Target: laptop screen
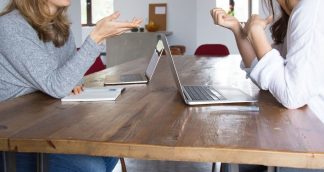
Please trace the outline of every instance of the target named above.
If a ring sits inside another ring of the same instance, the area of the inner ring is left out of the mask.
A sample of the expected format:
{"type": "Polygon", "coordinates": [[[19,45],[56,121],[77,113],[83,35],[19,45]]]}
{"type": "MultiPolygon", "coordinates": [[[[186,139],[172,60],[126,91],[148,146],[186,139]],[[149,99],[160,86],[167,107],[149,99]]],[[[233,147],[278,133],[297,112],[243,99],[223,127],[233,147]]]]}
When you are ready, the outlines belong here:
{"type": "Polygon", "coordinates": [[[149,63],[145,72],[145,74],[150,81],[152,77],[157,66],[158,62],[160,58],[161,53],[157,52],[159,51],[157,50],[153,52],[151,59],[149,63]]]}
{"type": "Polygon", "coordinates": [[[160,34],[161,38],[165,52],[170,65],[171,70],[173,75],[173,77],[177,86],[180,91],[181,89],[181,95],[184,96],[183,93],[180,80],[178,74],[178,72],[177,72],[175,64],[170,50],[168,42],[165,36],[160,34]]]}

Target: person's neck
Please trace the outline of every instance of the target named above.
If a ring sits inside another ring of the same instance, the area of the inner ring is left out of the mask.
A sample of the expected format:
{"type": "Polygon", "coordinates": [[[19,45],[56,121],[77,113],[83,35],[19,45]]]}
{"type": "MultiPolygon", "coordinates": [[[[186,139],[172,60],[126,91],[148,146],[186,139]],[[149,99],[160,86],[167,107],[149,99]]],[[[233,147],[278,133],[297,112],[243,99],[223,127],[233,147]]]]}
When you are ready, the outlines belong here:
{"type": "Polygon", "coordinates": [[[289,2],[289,7],[290,5],[289,9],[290,7],[292,11],[293,10],[297,4],[298,4],[300,0],[290,0],[289,2]]]}

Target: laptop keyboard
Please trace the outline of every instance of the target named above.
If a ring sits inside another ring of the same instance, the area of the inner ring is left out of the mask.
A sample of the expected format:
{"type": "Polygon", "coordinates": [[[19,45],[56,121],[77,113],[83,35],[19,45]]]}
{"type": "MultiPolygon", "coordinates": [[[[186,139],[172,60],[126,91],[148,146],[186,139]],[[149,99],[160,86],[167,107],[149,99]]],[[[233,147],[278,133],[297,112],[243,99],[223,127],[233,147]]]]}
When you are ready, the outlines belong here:
{"type": "Polygon", "coordinates": [[[132,81],[142,81],[143,79],[142,75],[138,74],[128,74],[120,76],[121,81],[125,82],[132,81]]]}
{"type": "MultiPolygon", "coordinates": [[[[225,98],[222,95],[217,92],[218,95],[216,95],[207,87],[209,86],[183,86],[184,88],[192,99],[193,100],[221,100],[225,98]]],[[[216,93],[216,90],[212,90],[215,91],[216,93]]]]}

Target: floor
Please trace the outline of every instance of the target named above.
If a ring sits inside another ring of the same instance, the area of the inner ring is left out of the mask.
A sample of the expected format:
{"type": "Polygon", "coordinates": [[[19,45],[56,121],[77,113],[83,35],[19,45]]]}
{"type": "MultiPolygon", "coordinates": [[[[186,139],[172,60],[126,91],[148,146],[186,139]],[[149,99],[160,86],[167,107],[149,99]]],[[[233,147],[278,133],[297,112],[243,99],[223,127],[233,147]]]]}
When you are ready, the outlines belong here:
{"type": "MultiPolygon", "coordinates": [[[[127,169],[127,172],[211,172],[212,167],[212,163],[204,163],[184,162],[163,161],[157,161],[139,160],[126,158],[125,160],[127,169]]],[[[118,162],[118,163],[113,171],[114,172],[122,172],[121,169],[120,162],[118,162]]],[[[216,172],[220,171],[219,170],[220,165],[221,164],[217,163],[217,168],[216,172]]]]}

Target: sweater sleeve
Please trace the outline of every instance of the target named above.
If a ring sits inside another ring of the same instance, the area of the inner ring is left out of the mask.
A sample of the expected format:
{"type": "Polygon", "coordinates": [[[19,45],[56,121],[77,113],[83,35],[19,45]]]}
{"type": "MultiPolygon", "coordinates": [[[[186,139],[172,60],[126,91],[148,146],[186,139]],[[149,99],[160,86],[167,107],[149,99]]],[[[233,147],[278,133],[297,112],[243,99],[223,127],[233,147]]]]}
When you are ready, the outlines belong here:
{"type": "Polygon", "coordinates": [[[324,62],[323,55],[317,52],[321,45],[319,45],[323,33],[318,25],[319,25],[317,16],[312,14],[317,14],[319,9],[318,4],[319,0],[313,2],[301,1],[295,8],[290,19],[287,35],[287,53],[286,58],[283,58],[275,48],[269,52],[263,57],[259,61],[250,74],[252,80],[254,80],[262,89],[270,91],[278,101],[282,103],[285,107],[293,109],[301,107],[307,104],[311,98],[319,94],[319,89],[322,83],[323,85],[323,78],[321,75],[324,71],[321,66],[324,62]],[[302,2],[307,4],[301,4],[302,2]]]}
{"type": "MultiPolygon", "coordinates": [[[[90,37],[87,38],[78,52],[75,51],[71,57],[62,65],[59,64],[55,61],[56,59],[52,53],[48,51],[44,43],[38,39],[36,32],[29,26],[24,23],[20,23],[16,21],[12,21],[6,20],[6,27],[1,27],[0,32],[0,51],[19,75],[18,77],[29,87],[39,90],[52,96],[58,98],[68,95],[76,84],[81,80],[84,74],[94,61],[100,52],[102,48],[95,43],[90,37]]],[[[75,47],[75,44],[68,47],[75,47]]]]}

